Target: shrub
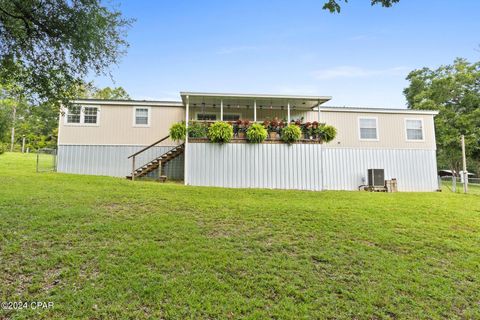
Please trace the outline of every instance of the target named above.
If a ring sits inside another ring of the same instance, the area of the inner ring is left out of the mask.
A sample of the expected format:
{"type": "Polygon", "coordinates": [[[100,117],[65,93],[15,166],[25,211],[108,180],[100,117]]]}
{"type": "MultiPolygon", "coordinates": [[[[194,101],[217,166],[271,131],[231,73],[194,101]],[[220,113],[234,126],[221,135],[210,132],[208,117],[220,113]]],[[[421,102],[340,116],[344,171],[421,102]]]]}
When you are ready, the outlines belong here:
{"type": "Polygon", "coordinates": [[[300,127],[294,124],[291,124],[282,129],[281,139],[289,144],[299,140],[301,137],[302,133],[300,127]]]}
{"type": "Polygon", "coordinates": [[[261,124],[255,123],[248,127],[248,128],[246,132],[247,141],[251,142],[252,143],[260,143],[264,141],[267,137],[268,134],[266,129],[261,124]]]}
{"type": "Polygon", "coordinates": [[[203,124],[196,122],[192,122],[194,123],[190,123],[188,129],[188,136],[192,138],[205,138],[207,135],[207,126],[206,126],[203,124]]]}
{"type": "Polygon", "coordinates": [[[218,121],[214,123],[208,128],[208,130],[207,135],[211,142],[220,143],[228,143],[233,137],[233,126],[225,122],[218,121]]]}
{"type": "Polygon", "coordinates": [[[327,142],[327,143],[333,140],[336,136],[337,132],[336,128],[330,125],[323,125],[318,127],[319,134],[323,141],[327,142]]]}
{"type": "Polygon", "coordinates": [[[4,144],[0,142],[0,155],[4,153],[6,150],[6,148],[4,144]]]}
{"type": "Polygon", "coordinates": [[[186,134],[186,126],[184,122],[179,122],[181,123],[176,123],[171,126],[169,130],[170,138],[175,141],[181,140],[185,140],[186,134]]]}

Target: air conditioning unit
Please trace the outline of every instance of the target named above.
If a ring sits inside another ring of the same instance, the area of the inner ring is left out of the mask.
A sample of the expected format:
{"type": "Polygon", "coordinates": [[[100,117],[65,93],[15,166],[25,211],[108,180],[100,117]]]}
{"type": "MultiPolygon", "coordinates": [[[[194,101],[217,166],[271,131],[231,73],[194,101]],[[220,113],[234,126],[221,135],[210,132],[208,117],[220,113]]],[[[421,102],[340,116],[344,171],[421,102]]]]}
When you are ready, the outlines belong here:
{"type": "Polygon", "coordinates": [[[371,187],[383,187],[385,183],[384,169],[368,169],[368,186],[371,187]]]}

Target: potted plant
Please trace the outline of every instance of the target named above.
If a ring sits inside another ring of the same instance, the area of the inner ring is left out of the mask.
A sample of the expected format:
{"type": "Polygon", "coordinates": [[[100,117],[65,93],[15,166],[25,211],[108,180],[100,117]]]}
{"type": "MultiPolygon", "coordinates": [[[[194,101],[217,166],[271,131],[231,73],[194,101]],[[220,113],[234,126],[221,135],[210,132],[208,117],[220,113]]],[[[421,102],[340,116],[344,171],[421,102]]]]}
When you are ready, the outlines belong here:
{"type": "Polygon", "coordinates": [[[249,121],[247,120],[242,121],[240,119],[236,121],[236,132],[233,133],[236,133],[237,138],[242,139],[244,139],[246,131],[249,125],[249,121]]]}
{"type": "Polygon", "coordinates": [[[264,141],[267,137],[267,130],[260,124],[255,123],[248,127],[246,131],[246,133],[247,141],[253,143],[260,143],[264,141]]]}
{"type": "Polygon", "coordinates": [[[301,138],[302,132],[300,128],[300,127],[295,124],[290,124],[282,129],[281,138],[286,143],[290,144],[297,141],[301,138]]]}
{"type": "Polygon", "coordinates": [[[233,126],[228,123],[220,121],[217,121],[209,126],[208,130],[207,135],[210,141],[216,143],[226,143],[230,142],[233,137],[233,126]]]}
{"type": "Polygon", "coordinates": [[[279,123],[277,119],[275,118],[270,122],[268,132],[269,130],[269,137],[271,140],[275,140],[278,138],[279,128],[279,123]]]}
{"type": "Polygon", "coordinates": [[[337,132],[336,128],[330,125],[326,125],[324,124],[318,126],[318,132],[319,138],[323,141],[328,143],[329,142],[333,140],[336,136],[337,132]]]}
{"type": "Polygon", "coordinates": [[[186,126],[184,122],[180,122],[172,125],[169,130],[169,134],[171,139],[175,141],[184,140],[185,140],[186,134],[186,126]]]}
{"type": "Polygon", "coordinates": [[[189,122],[188,132],[188,136],[191,138],[205,138],[207,135],[207,126],[204,125],[204,124],[197,122],[191,122],[190,124],[189,122]]]}
{"type": "Polygon", "coordinates": [[[303,139],[312,139],[312,123],[308,122],[305,122],[307,123],[301,125],[302,133],[303,135],[303,139]]]}

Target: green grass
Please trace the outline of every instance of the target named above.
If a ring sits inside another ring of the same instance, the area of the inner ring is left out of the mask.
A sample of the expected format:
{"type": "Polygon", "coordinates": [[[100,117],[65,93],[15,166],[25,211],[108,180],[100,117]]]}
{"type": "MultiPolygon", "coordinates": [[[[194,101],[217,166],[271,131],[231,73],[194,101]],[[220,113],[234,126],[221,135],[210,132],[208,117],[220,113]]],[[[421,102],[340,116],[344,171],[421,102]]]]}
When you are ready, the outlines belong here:
{"type": "Polygon", "coordinates": [[[472,319],[480,317],[480,196],[449,193],[417,193],[313,192],[186,187],[178,184],[128,181],[114,178],[35,172],[35,158],[30,155],[6,153],[0,157],[0,301],[52,301],[55,307],[44,310],[0,310],[0,319],[52,319],[75,318],[98,319],[272,318],[283,319],[472,319]]]}

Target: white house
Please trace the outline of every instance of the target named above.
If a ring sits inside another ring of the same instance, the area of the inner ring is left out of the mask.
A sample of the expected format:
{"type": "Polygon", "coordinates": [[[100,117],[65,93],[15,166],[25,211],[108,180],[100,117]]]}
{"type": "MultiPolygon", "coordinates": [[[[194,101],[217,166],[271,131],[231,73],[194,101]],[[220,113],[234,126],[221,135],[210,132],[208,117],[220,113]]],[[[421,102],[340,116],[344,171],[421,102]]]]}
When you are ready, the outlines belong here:
{"type": "Polygon", "coordinates": [[[80,100],[74,101],[74,106],[61,114],[59,124],[58,151],[58,172],[115,176],[119,177],[166,176],[170,179],[181,179],[188,185],[242,188],[267,188],[313,190],[357,190],[360,185],[367,183],[367,169],[383,169],[385,179],[397,179],[399,191],[434,191],[438,189],[434,124],[435,111],[399,109],[351,108],[326,107],[322,105],[332,98],[325,96],[306,96],[251,94],[225,94],[181,92],[181,101],[160,101],[80,100]],[[289,145],[276,140],[269,140],[260,144],[249,144],[243,139],[235,139],[230,143],[219,145],[204,139],[187,138],[183,144],[168,139],[170,125],[183,120],[188,124],[199,122],[248,120],[258,122],[275,118],[285,119],[286,124],[293,120],[326,123],[337,128],[337,137],[329,143],[305,139],[289,145]]]}

